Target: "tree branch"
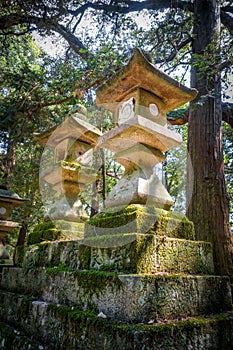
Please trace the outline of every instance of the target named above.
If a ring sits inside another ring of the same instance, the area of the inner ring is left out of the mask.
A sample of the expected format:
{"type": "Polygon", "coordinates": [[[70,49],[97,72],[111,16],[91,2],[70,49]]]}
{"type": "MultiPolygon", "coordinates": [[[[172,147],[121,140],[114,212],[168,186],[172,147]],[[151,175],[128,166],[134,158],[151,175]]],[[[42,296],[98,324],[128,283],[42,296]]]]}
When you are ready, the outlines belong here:
{"type": "Polygon", "coordinates": [[[184,10],[193,11],[193,4],[188,1],[180,0],[173,1],[167,0],[161,0],[155,1],[151,0],[141,1],[132,1],[128,0],[130,1],[125,1],[121,2],[116,0],[115,4],[111,2],[110,4],[103,3],[102,1],[98,1],[94,3],[88,2],[79,8],[75,10],[68,10],[68,13],[75,16],[79,15],[84,12],[88,9],[93,9],[99,11],[103,11],[109,13],[127,14],[133,12],[137,12],[144,9],[151,10],[162,10],[172,8],[178,8],[184,10]]]}
{"type": "Polygon", "coordinates": [[[228,12],[233,14],[233,6],[224,6],[220,8],[222,9],[221,10],[225,12],[228,12]]]}
{"type": "Polygon", "coordinates": [[[173,45],[174,49],[167,58],[160,59],[156,60],[156,63],[160,63],[169,62],[171,61],[177,56],[178,52],[188,44],[191,43],[192,39],[191,38],[187,38],[176,46],[173,45]]]}
{"type": "Polygon", "coordinates": [[[20,25],[27,24],[31,25],[32,24],[36,25],[38,29],[42,29],[48,31],[50,30],[56,32],[62,36],[69,44],[72,49],[80,56],[85,59],[90,55],[90,54],[86,48],[78,38],[73,34],[64,26],[50,19],[45,19],[40,17],[30,16],[24,16],[20,15],[16,14],[5,15],[0,17],[0,30],[4,31],[16,25],[20,25]]]}
{"type": "MultiPolygon", "coordinates": [[[[232,128],[233,126],[233,103],[222,102],[222,120],[229,124],[232,128]]],[[[168,115],[167,118],[168,122],[172,125],[183,125],[187,123],[188,121],[189,113],[189,109],[187,109],[181,116],[177,116],[177,117],[168,115]]]]}

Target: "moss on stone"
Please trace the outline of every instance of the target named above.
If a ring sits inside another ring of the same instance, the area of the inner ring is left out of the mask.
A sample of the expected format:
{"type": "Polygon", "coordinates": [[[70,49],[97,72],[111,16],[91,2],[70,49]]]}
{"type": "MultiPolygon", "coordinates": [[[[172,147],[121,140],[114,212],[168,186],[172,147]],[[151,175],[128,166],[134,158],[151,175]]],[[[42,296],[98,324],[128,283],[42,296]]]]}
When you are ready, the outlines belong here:
{"type": "Polygon", "coordinates": [[[148,273],[160,271],[175,272],[183,272],[195,274],[212,273],[214,269],[213,264],[212,247],[211,243],[173,238],[162,236],[156,236],[152,234],[122,234],[91,237],[87,238],[82,241],[83,245],[79,252],[79,257],[81,261],[85,261],[86,263],[81,264],[81,268],[107,269],[107,266],[112,270],[128,273],[148,273]]]}
{"type": "Polygon", "coordinates": [[[48,221],[37,225],[34,229],[29,235],[27,240],[27,244],[36,244],[45,241],[52,241],[60,239],[65,239],[65,237],[62,231],[58,230],[54,223],[52,221],[48,221]]]}
{"type": "MultiPolygon", "coordinates": [[[[22,265],[22,266],[29,269],[34,268],[38,266],[45,266],[46,264],[46,256],[45,252],[50,244],[52,243],[50,242],[46,241],[41,243],[33,245],[33,254],[30,254],[30,259],[28,260],[26,266],[23,260],[22,265]]],[[[25,251],[26,253],[26,248],[25,251]]]]}
{"type": "Polygon", "coordinates": [[[97,315],[93,310],[80,310],[71,306],[64,306],[53,304],[49,304],[48,307],[48,311],[52,311],[51,310],[61,317],[67,319],[65,320],[69,320],[79,322],[84,322],[88,319],[95,319],[97,315]]]}
{"type": "Polygon", "coordinates": [[[194,225],[183,215],[157,208],[140,205],[130,205],[122,210],[122,208],[108,209],[106,212],[97,214],[95,216],[88,220],[85,226],[85,237],[90,237],[98,235],[106,235],[106,228],[109,234],[132,233],[132,232],[141,233],[151,233],[157,235],[165,235],[169,237],[173,237],[189,239],[194,239],[194,225]]]}
{"type": "Polygon", "coordinates": [[[113,272],[102,271],[88,270],[78,270],[74,272],[75,277],[77,278],[78,284],[85,292],[86,294],[92,296],[90,295],[97,294],[95,295],[101,294],[101,291],[105,289],[110,286],[110,287],[117,288],[121,288],[122,284],[117,274],[113,272]]]}
{"type": "Polygon", "coordinates": [[[54,276],[59,273],[62,272],[68,272],[73,271],[73,269],[64,265],[65,264],[60,264],[59,266],[51,267],[47,268],[46,271],[49,275],[54,276]]]}
{"type": "Polygon", "coordinates": [[[159,333],[163,334],[168,331],[173,330],[178,330],[182,331],[187,330],[192,330],[196,328],[200,328],[212,325],[223,321],[233,321],[233,315],[230,311],[229,313],[217,314],[207,317],[187,317],[187,320],[171,320],[168,322],[166,321],[149,325],[149,324],[120,325],[116,326],[126,331],[132,332],[132,330],[137,331],[155,333],[159,333]]]}

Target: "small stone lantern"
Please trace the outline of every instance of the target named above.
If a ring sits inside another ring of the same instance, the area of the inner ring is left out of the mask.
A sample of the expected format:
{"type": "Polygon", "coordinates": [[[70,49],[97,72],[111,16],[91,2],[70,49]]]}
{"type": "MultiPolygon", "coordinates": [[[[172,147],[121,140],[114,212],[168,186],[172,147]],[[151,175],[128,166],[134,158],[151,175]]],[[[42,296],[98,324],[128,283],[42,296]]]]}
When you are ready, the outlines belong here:
{"type": "Polygon", "coordinates": [[[0,186],[0,265],[5,263],[6,259],[9,264],[9,261],[10,257],[5,247],[4,247],[7,235],[14,229],[18,227],[19,225],[18,223],[11,221],[12,213],[14,207],[24,204],[24,202],[28,200],[27,199],[23,199],[18,196],[17,194],[12,191],[7,189],[6,186],[0,186]]]}
{"type": "Polygon", "coordinates": [[[97,177],[96,170],[92,168],[93,149],[97,143],[98,137],[102,135],[101,131],[86,121],[86,110],[83,106],[77,105],[69,114],[61,124],[35,137],[38,142],[43,145],[54,149],[54,158],[50,164],[40,171],[40,176],[42,180],[52,185],[53,190],[60,196],[50,207],[46,215],[46,219],[57,220],[64,220],[72,222],[83,222],[89,218],[78,195],[81,191],[85,190],[87,186],[95,181],[97,177]]]}

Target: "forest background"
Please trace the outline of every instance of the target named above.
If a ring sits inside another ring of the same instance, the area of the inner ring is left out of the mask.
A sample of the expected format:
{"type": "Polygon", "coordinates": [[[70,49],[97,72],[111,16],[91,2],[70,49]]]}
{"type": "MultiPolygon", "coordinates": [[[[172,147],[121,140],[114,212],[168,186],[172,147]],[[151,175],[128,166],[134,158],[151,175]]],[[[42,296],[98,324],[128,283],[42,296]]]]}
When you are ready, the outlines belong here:
{"type": "MultiPolygon", "coordinates": [[[[233,1],[196,0],[192,1],[173,0],[117,1],[112,0],[96,1],[68,1],[64,0],[40,1],[2,0],[0,6],[0,83],[0,125],[1,159],[0,174],[1,182],[24,198],[29,198],[29,203],[15,211],[15,219],[22,224],[17,244],[22,244],[35,225],[43,220],[44,210],[39,187],[39,169],[43,148],[34,140],[33,135],[61,122],[78,102],[88,107],[89,121],[98,127],[104,132],[113,126],[112,116],[95,107],[95,88],[128,61],[136,47],[140,47],[157,67],[187,86],[195,87],[199,92],[197,99],[190,104],[169,114],[168,119],[175,129],[182,134],[185,142],[181,148],[172,150],[163,165],[164,179],[169,191],[176,203],[175,209],[185,211],[195,225],[197,239],[209,240],[214,244],[216,271],[222,273],[232,273],[233,244],[231,226],[233,219],[233,182],[232,178],[233,146],[233,113],[231,80],[233,57],[233,1]],[[186,149],[192,165],[188,166],[186,176],[186,149]],[[185,195],[187,206],[183,205],[185,195]]],[[[82,197],[85,204],[93,213],[102,208],[107,194],[123,171],[113,160],[111,155],[100,154],[99,157],[106,157],[100,173],[100,180],[82,197]]]]}

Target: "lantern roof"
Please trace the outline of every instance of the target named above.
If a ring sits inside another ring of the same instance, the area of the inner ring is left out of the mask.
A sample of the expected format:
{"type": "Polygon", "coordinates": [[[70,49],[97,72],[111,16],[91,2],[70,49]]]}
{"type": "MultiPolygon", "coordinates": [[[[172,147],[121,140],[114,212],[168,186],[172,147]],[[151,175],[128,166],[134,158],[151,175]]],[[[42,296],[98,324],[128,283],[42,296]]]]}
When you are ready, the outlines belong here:
{"type": "Polygon", "coordinates": [[[44,146],[47,145],[55,148],[59,144],[64,140],[68,138],[75,140],[79,140],[86,143],[94,146],[96,144],[98,137],[102,135],[101,131],[86,121],[78,117],[74,114],[72,115],[68,115],[62,123],[53,127],[46,131],[39,134],[34,134],[35,140],[44,146]]]}
{"type": "Polygon", "coordinates": [[[12,191],[8,189],[7,188],[6,186],[2,185],[0,185],[0,202],[8,202],[14,205],[15,206],[23,204],[26,201],[28,201],[28,199],[24,199],[20,197],[19,196],[19,195],[12,191]]]}
{"type": "Polygon", "coordinates": [[[172,78],[149,62],[141,50],[137,48],[127,65],[123,66],[118,72],[97,88],[96,95],[97,95],[96,104],[104,106],[108,109],[113,110],[115,103],[122,101],[126,98],[128,94],[137,89],[143,89],[153,94],[162,100],[165,106],[166,112],[178,107],[194,99],[197,94],[197,90],[188,88],[172,78]]]}

